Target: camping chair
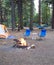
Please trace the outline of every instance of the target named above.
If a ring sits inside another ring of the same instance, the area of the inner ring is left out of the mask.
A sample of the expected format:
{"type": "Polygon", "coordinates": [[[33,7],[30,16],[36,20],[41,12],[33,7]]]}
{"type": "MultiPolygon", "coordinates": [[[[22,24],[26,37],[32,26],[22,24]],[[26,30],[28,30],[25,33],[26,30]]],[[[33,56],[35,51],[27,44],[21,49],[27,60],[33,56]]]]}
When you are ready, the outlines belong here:
{"type": "Polygon", "coordinates": [[[25,38],[29,37],[31,32],[30,29],[26,29],[26,31],[24,33],[24,38],[25,38]]]}
{"type": "Polygon", "coordinates": [[[40,39],[41,39],[45,38],[46,34],[46,29],[42,29],[38,35],[40,39]]]}

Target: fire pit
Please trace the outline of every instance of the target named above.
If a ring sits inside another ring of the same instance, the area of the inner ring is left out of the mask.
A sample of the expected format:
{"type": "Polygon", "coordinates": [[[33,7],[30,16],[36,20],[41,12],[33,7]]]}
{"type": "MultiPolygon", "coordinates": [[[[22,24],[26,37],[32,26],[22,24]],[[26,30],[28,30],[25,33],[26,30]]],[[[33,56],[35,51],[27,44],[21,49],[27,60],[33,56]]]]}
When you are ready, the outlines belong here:
{"type": "Polygon", "coordinates": [[[14,39],[15,43],[13,47],[24,48],[28,47],[28,44],[25,42],[27,41],[22,38],[19,39],[14,39]]]}
{"type": "Polygon", "coordinates": [[[12,46],[16,48],[20,48],[24,49],[24,48],[28,49],[33,48],[34,50],[35,46],[33,43],[31,46],[27,46],[29,45],[27,44],[25,39],[23,38],[19,38],[21,39],[14,39],[14,40],[16,43],[12,46]]]}

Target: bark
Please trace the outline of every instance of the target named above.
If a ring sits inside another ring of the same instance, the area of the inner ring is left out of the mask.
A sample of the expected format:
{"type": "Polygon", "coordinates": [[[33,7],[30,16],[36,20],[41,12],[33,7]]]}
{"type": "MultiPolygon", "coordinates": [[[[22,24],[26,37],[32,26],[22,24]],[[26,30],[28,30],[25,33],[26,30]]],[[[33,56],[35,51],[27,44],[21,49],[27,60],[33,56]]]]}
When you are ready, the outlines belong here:
{"type": "Polygon", "coordinates": [[[0,1],[0,23],[2,23],[2,11],[1,0],[0,1]]]}
{"type": "Polygon", "coordinates": [[[12,0],[11,1],[11,19],[12,27],[12,31],[16,30],[15,29],[15,2],[12,0]]]}
{"type": "Polygon", "coordinates": [[[19,22],[18,23],[20,27],[20,29],[23,29],[23,19],[22,8],[22,0],[18,0],[17,2],[18,8],[18,16],[19,22]]]}
{"type": "Polygon", "coordinates": [[[39,24],[40,26],[42,21],[41,18],[41,0],[39,0],[39,24]]]}
{"type": "Polygon", "coordinates": [[[53,8],[52,15],[52,23],[51,21],[52,25],[52,29],[54,29],[54,1],[52,4],[53,8]]]}
{"type": "Polygon", "coordinates": [[[31,4],[30,15],[30,30],[33,30],[33,4],[34,6],[33,0],[31,0],[31,4]]]}

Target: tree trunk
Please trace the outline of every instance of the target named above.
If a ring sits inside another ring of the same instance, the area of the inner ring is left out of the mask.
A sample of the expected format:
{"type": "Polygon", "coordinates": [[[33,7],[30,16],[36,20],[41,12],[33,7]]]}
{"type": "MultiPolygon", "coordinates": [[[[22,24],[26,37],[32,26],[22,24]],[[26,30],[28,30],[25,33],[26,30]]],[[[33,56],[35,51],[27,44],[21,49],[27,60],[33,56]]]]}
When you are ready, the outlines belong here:
{"type": "Polygon", "coordinates": [[[31,3],[30,8],[31,6],[30,13],[30,30],[33,30],[33,8],[34,4],[33,0],[31,0],[31,3]]]}
{"type": "Polygon", "coordinates": [[[42,21],[42,16],[41,11],[42,13],[41,8],[41,0],[39,0],[39,25],[41,25],[42,21]]]}
{"type": "Polygon", "coordinates": [[[17,2],[18,8],[18,13],[19,23],[20,29],[23,29],[23,19],[22,8],[22,0],[18,0],[17,2]]]}
{"type": "Polygon", "coordinates": [[[16,30],[15,29],[15,2],[12,0],[11,1],[11,17],[12,27],[12,31],[16,30]]]}
{"type": "Polygon", "coordinates": [[[53,8],[52,15],[52,23],[51,21],[52,25],[52,29],[54,29],[54,1],[52,4],[53,8]]]}
{"type": "Polygon", "coordinates": [[[2,11],[1,0],[0,1],[0,23],[2,23],[2,11]]]}

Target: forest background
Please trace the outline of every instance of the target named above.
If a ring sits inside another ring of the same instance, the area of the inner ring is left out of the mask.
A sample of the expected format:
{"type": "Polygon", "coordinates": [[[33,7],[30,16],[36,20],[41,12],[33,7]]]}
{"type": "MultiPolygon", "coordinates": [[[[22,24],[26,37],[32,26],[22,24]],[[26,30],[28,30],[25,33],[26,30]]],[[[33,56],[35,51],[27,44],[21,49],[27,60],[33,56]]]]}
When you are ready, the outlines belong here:
{"type": "MultiPolygon", "coordinates": [[[[54,12],[53,14],[54,9],[53,5],[54,7],[54,1],[52,0],[38,0],[38,5],[39,3],[38,8],[38,13],[37,11],[34,6],[35,6],[34,1],[34,0],[29,1],[31,0],[0,0],[0,22],[6,25],[8,27],[13,29],[11,30],[15,30],[16,26],[18,29],[18,25],[20,25],[20,29],[23,29],[23,27],[29,27],[32,31],[34,26],[35,27],[36,27],[43,24],[46,26],[51,26],[52,29],[54,29],[54,18],[53,20],[54,16],[54,12]]],[[[36,4],[37,4],[37,3],[36,2],[36,4]]]]}

